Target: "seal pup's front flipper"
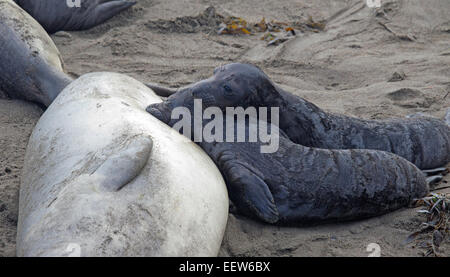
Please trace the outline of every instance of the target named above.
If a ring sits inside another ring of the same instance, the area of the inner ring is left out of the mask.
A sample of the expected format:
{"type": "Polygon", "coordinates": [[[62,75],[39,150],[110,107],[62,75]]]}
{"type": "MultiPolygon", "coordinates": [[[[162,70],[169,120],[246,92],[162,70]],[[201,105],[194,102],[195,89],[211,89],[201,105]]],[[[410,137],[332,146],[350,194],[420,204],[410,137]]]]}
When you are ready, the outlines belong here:
{"type": "Polygon", "coordinates": [[[177,90],[172,89],[164,87],[159,86],[158,84],[152,83],[147,83],[146,86],[153,90],[154,93],[161,97],[168,97],[177,92],[177,90]]]}
{"type": "Polygon", "coordinates": [[[279,213],[272,194],[267,184],[257,175],[244,165],[239,163],[234,160],[227,159],[226,155],[222,155],[221,160],[223,170],[231,199],[241,212],[249,216],[257,218],[268,223],[276,223],[279,219],[279,213]]]}
{"type": "Polygon", "coordinates": [[[98,183],[100,188],[106,191],[113,192],[118,191],[139,175],[148,162],[153,146],[153,141],[150,137],[142,136],[137,136],[130,139],[123,148],[108,157],[91,175],[98,183]]]}

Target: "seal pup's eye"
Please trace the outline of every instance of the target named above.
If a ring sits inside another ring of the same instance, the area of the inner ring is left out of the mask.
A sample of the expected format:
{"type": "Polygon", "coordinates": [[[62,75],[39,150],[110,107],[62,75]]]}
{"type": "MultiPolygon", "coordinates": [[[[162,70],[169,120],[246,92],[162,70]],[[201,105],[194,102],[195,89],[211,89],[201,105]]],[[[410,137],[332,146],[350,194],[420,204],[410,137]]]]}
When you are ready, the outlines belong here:
{"type": "Polygon", "coordinates": [[[224,92],[224,97],[227,98],[233,98],[234,96],[234,95],[233,91],[231,87],[227,85],[225,85],[223,86],[224,92]]]}
{"type": "Polygon", "coordinates": [[[227,85],[224,85],[223,87],[226,93],[232,93],[232,89],[227,85]]]}

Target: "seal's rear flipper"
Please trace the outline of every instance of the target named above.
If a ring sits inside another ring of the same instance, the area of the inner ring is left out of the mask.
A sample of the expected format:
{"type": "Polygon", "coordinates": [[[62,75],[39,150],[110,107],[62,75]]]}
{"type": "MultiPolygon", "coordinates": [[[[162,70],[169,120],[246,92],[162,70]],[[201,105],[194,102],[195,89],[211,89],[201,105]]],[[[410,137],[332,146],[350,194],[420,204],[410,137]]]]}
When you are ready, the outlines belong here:
{"type": "Polygon", "coordinates": [[[147,163],[149,159],[153,145],[153,142],[151,138],[142,136],[136,136],[131,139],[124,148],[121,149],[107,158],[105,162],[90,175],[95,178],[95,179],[101,189],[112,192],[117,191],[132,181],[136,177],[139,175],[147,163]]]}
{"type": "Polygon", "coordinates": [[[175,90],[168,88],[162,87],[156,84],[152,83],[151,83],[144,84],[155,92],[155,94],[156,94],[161,97],[168,97],[177,92],[177,90],[175,90]]]}
{"type": "Polygon", "coordinates": [[[432,186],[436,185],[443,180],[443,176],[441,175],[433,175],[435,176],[427,177],[426,181],[428,185],[428,186],[432,186]]]}
{"type": "Polygon", "coordinates": [[[268,223],[276,223],[279,219],[279,213],[274,201],[273,196],[267,184],[258,176],[241,164],[230,161],[225,163],[224,170],[226,174],[227,186],[230,191],[229,195],[233,197],[232,201],[237,206],[239,211],[249,216],[256,217],[268,223]]]}
{"type": "Polygon", "coordinates": [[[90,28],[100,24],[113,17],[117,14],[127,9],[136,4],[136,2],[130,1],[120,0],[116,0],[107,2],[108,0],[104,0],[103,2],[106,2],[101,4],[95,8],[95,12],[93,14],[93,18],[89,21],[88,26],[83,26],[86,28],[90,28]]]}
{"type": "Polygon", "coordinates": [[[422,170],[423,173],[427,176],[426,181],[428,185],[429,186],[433,186],[437,184],[443,180],[443,177],[449,173],[449,169],[445,167],[442,167],[433,169],[426,170],[422,170]]]}

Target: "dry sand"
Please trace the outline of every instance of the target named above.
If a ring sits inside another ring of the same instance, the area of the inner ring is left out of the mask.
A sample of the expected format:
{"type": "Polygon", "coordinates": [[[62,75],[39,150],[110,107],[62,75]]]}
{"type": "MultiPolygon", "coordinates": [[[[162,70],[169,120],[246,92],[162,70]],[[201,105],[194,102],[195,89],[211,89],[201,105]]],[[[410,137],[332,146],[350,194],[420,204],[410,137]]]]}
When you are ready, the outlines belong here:
{"type": "MultiPolygon", "coordinates": [[[[173,87],[179,87],[210,76],[214,67],[231,62],[248,62],[258,65],[276,82],[286,89],[311,101],[328,111],[374,119],[400,117],[419,112],[442,118],[450,102],[450,3],[446,0],[403,0],[394,1],[382,0],[382,9],[369,9],[363,0],[323,0],[317,1],[295,0],[274,1],[262,0],[173,0],[167,1],[139,0],[136,6],[102,25],[88,31],[59,33],[52,36],[65,60],[67,71],[74,77],[92,71],[110,71],[124,73],[143,81],[150,81],[173,87]],[[261,35],[247,36],[216,35],[215,16],[201,15],[209,6],[214,6],[218,14],[238,16],[255,23],[265,17],[267,21],[306,22],[310,15],[315,21],[326,20],[327,24],[325,31],[314,32],[310,30],[299,32],[296,38],[278,46],[267,47],[265,42],[259,39],[261,35]],[[404,80],[389,82],[394,73],[405,74],[404,80]]],[[[367,256],[366,248],[369,243],[379,243],[382,256],[420,256],[423,251],[413,243],[404,246],[402,242],[425,220],[412,209],[405,209],[387,215],[363,221],[302,228],[285,228],[262,224],[231,214],[220,255],[225,256],[367,256]]],[[[20,173],[28,138],[42,111],[34,105],[23,101],[0,100],[0,256],[13,256],[15,252],[15,241],[20,173]]],[[[450,240],[448,237],[442,247],[442,255],[450,257],[450,240]]],[[[448,185],[448,176],[441,186],[448,185]]]]}

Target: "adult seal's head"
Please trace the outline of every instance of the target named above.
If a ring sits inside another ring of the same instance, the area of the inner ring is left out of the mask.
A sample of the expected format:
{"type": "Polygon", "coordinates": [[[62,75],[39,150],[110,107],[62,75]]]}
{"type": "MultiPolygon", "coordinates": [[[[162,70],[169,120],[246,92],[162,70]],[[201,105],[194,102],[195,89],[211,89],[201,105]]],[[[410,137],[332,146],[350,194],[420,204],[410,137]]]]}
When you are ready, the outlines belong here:
{"type": "Polygon", "coordinates": [[[62,59],[58,50],[51,39],[42,27],[29,15],[11,0],[0,0],[0,35],[1,39],[0,48],[0,90],[12,98],[22,99],[38,103],[43,106],[48,106],[56,97],[72,80],[64,72],[62,59]]]}
{"type": "Polygon", "coordinates": [[[41,1],[31,0],[14,0],[44,27],[47,32],[52,33],[59,31],[85,30],[91,28],[104,22],[122,11],[128,9],[137,2],[121,0],[45,0],[41,1]]]}
{"type": "Polygon", "coordinates": [[[197,145],[145,112],[144,108],[149,102],[156,103],[161,101],[153,92],[136,80],[120,74],[110,73],[91,73],[78,78],[66,88],[41,117],[30,138],[25,159],[20,194],[17,252],[18,256],[68,256],[72,255],[91,256],[214,256],[218,254],[225,229],[228,213],[228,195],[222,176],[212,160],[197,145]]]}

